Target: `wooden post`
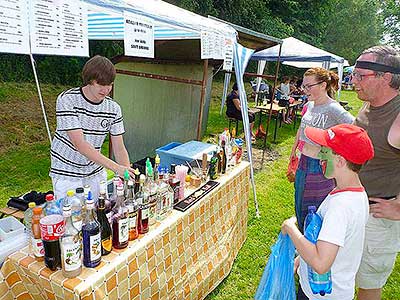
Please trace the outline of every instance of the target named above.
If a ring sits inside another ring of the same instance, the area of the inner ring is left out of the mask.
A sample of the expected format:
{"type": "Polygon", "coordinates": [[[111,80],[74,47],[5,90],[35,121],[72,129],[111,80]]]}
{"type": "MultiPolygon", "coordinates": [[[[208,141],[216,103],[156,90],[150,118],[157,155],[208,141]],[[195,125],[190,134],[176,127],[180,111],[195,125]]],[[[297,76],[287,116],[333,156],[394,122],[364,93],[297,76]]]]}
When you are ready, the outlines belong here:
{"type": "Polygon", "coordinates": [[[200,104],[199,111],[199,115],[197,131],[197,140],[200,140],[201,138],[201,134],[202,122],[204,106],[204,101],[206,93],[207,84],[208,74],[208,59],[205,59],[203,65],[203,77],[201,91],[200,104]]]}

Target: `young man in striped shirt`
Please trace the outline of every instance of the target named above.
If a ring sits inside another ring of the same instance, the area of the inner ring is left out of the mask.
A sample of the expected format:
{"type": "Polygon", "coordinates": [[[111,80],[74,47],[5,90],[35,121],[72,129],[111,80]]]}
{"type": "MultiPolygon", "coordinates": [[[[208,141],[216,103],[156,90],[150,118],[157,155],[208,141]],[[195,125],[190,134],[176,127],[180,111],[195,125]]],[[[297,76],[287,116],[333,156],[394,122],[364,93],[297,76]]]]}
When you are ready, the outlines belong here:
{"type": "Polygon", "coordinates": [[[51,163],[50,176],[52,180],[54,192],[57,198],[64,198],[67,190],[74,189],[89,184],[96,200],[99,192],[99,184],[101,180],[106,180],[105,168],[112,170],[122,176],[127,169],[132,177],[134,172],[130,167],[129,156],[124,144],[122,136],[124,132],[123,119],[120,106],[108,96],[111,91],[116,72],[113,64],[109,59],[97,55],[89,60],[85,65],[82,72],[83,86],[65,91],[58,96],[56,108],[57,127],[51,147],[51,163]],[[103,142],[109,132],[115,161],[108,158],[100,152],[103,142]]]}

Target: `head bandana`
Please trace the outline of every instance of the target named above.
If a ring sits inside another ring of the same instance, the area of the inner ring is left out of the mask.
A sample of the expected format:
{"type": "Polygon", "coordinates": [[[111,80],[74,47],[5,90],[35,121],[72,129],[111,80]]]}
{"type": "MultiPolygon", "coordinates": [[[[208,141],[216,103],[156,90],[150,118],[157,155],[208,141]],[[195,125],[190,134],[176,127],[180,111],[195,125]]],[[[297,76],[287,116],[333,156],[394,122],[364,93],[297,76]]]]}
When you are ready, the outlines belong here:
{"type": "Polygon", "coordinates": [[[355,65],[355,68],[372,70],[372,71],[381,72],[386,72],[396,74],[400,74],[400,68],[398,68],[382,64],[370,61],[357,61],[355,65]]]}

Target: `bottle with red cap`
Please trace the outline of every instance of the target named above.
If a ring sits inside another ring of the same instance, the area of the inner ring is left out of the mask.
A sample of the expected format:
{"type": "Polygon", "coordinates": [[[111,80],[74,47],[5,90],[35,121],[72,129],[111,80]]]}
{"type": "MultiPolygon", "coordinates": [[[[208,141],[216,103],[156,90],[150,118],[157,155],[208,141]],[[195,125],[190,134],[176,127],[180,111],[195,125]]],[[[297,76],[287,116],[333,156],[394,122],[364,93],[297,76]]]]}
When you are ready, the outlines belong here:
{"type": "Polygon", "coordinates": [[[57,205],[57,203],[53,194],[47,194],[45,198],[46,199],[46,203],[45,207],[44,212],[46,216],[50,215],[57,214],[62,216],[62,212],[61,208],[57,205]]]}

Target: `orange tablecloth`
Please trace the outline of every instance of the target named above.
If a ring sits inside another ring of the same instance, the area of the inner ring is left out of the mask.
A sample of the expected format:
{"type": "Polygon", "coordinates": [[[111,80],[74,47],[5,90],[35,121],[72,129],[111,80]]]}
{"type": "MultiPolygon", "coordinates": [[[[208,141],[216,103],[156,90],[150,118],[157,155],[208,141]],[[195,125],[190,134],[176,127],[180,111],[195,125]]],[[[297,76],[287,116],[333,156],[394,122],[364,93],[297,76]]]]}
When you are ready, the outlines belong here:
{"type": "Polygon", "coordinates": [[[43,262],[37,261],[25,248],[11,255],[5,262],[0,272],[0,300],[23,299],[135,299],[202,299],[216,287],[230,272],[234,259],[246,238],[249,185],[249,163],[243,162],[219,179],[220,185],[185,212],[173,211],[171,215],[161,223],[151,227],[149,233],[130,243],[127,249],[114,250],[107,256],[103,256],[101,264],[93,269],[85,268],[77,278],[69,279],[65,278],[60,270],[54,272],[45,267],[43,262]]]}

